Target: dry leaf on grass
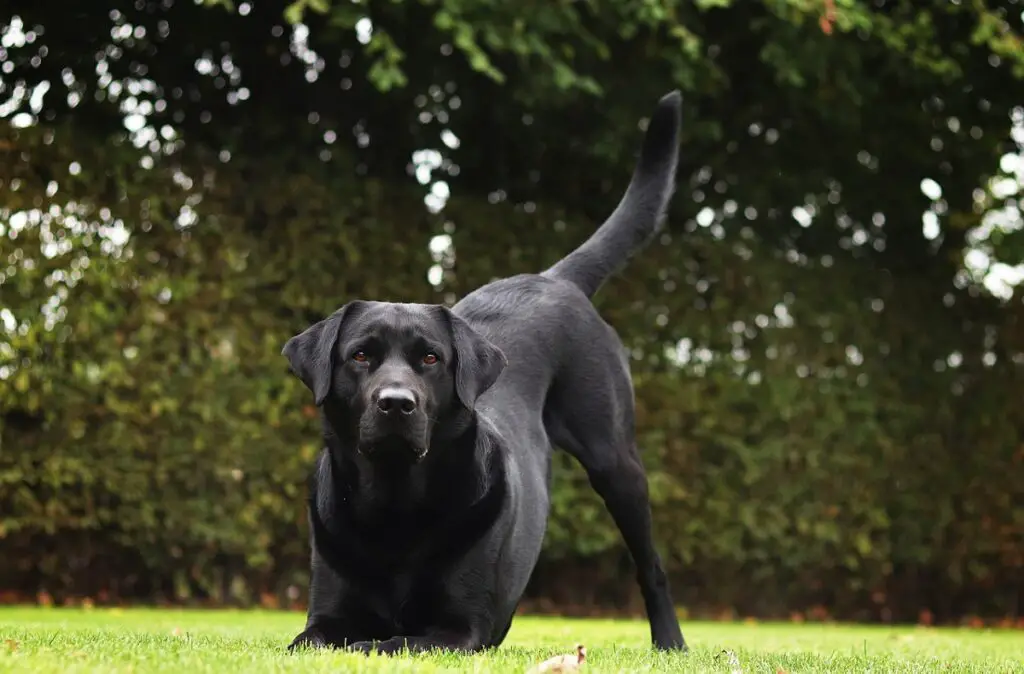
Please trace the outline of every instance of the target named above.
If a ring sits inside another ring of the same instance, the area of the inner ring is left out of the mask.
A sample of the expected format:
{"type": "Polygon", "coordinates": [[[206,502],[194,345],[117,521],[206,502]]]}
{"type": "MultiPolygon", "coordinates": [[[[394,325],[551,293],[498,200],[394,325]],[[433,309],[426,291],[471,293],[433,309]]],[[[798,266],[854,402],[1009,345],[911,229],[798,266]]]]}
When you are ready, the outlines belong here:
{"type": "Polygon", "coordinates": [[[744,674],[738,656],[733,651],[727,650],[722,650],[715,659],[725,656],[727,661],[731,668],[731,674],[744,674]]]}
{"type": "Polygon", "coordinates": [[[556,656],[544,661],[527,671],[527,674],[538,674],[542,672],[562,672],[575,671],[585,662],[586,656],[586,648],[581,644],[576,645],[576,654],[556,656]]]}
{"type": "Polygon", "coordinates": [[[20,644],[15,640],[11,639],[6,639],[5,644],[9,651],[9,652],[13,652],[17,650],[20,644]]]}

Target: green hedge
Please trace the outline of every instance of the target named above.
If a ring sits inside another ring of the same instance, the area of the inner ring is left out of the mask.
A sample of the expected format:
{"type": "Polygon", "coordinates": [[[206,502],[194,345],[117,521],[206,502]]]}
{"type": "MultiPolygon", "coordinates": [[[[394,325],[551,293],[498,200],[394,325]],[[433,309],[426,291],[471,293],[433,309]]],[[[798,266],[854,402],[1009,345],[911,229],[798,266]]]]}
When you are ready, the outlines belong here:
{"type": "MultiPolygon", "coordinates": [[[[458,255],[440,290],[427,284],[428,240],[442,228],[415,190],[356,179],[356,168],[223,163],[197,153],[143,172],[128,149],[79,143],[65,130],[49,143],[40,131],[9,131],[7,139],[24,160],[0,165],[5,197],[0,219],[0,290],[6,328],[0,335],[0,565],[1,591],[129,600],[301,601],[307,570],[303,480],[320,443],[309,394],[287,371],[279,348],[288,337],[351,297],[440,302],[498,275],[539,269],[579,242],[593,225],[543,206],[532,212],[455,199],[446,208],[458,255]],[[132,235],[123,248],[112,245],[105,232],[122,220],[132,235]],[[185,205],[197,213],[196,225],[175,225],[185,205]],[[85,169],[74,176],[66,168],[74,159],[85,169]],[[179,166],[192,180],[170,180],[179,166]]],[[[984,366],[985,334],[1004,340],[1016,326],[982,300],[961,292],[953,310],[928,283],[893,283],[853,265],[795,267],[763,247],[750,256],[733,243],[689,231],[677,219],[670,239],[656,245],[597,298],[601,309],[635,352],[639,442],[649,471],[656,530],[680,603],[695,611],[730,609],[746,614],[783,615],[820,606],[841,617],[913,619],[925,608],[946,619],[971,612],[1005,616],[1020,606],[1024,540],[1020,360],[1002,350],[998,367],[984,366]],[[694,356],[684,367],[670,362],[665,350],[685,336],[694,356]],[[935,368],[955,347],[962,356],[959,367],[935,368]]],[[[636,593],[618,534],[578,466],[558,457],[549,536],[530,596],[562,610],[636,607],[636,593]]]]}

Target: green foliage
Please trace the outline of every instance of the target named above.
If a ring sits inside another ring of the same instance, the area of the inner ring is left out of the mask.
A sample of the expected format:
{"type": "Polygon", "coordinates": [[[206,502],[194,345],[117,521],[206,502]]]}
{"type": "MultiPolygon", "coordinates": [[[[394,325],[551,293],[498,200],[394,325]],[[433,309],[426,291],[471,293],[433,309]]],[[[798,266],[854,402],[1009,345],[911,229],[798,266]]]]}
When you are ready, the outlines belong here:
{"type": "MultiPolygon", "coordinates": [[[[1018,403],[1024,350],[1020,298],[994,299],[961,263],[972,246],[1013,262],[1019,233],[990,225],[991,214],[1017,207],[1005,181],[1018,166],[1000,162],[1021,88],[1009,3],[927,3],[809,2],[541,2],[530,6],[476,1],[361,3],[297,2],[285,10],[249,3],[92,6],[72,11],[45,0],[19,14],[34,40],[5,42],[0,181],[0,575],[14,586],[99,596],[255,598],[305,586],[304,478],[319,444],[314,408],[278,352],[287,338],[352,297],[445,303],[496,276],[540,270],[579,243],[611,209],[629,177],[641,119],[658,96],[677,85],[686,99],[684,160],[668,231],[596,300],[634,355],[639,444],[648,468],[656,533],[682,604],[775,614],[819,604],[847,617],[914,618],[923,606],[944,618],[969,611],[1012,613],[1023,559],[1024,418],[1018,403]],[[438,215],[423,206],[443,184],[453,193],[438,215]],[[935,217],[941,237],[920,236],[924,211],[935,217]],[[454,249],[431,253],[431,240],[449,234],[454,249]],[[42,80],[52,86],[39,106],[29,93],[42,80]],[[921,195],[925,178],[937,181],[940,198],[921,195]],[[443,272],[435,286],[425,276],[433,264],[443,272]]],[[[634,589],[617,532],[578,466],[558,455],[546,551],[532,593],[571,606],[602,600],[627,604],[634,589]]]]}
{"type": "MultiPolygon", "coordinates": [[[[711,54],[701,53],[706,44],[692,28],[711,13],[737,8],[736,0],[703,0],[692,4],[658,0],[635,2],[604,0],[583,3],[537,2],[527,7],[488,0],[395,0],[384,10],[359,2],[319,0],[294,0],[283,13],[290,24],[309,19],[308,13],[327,14],[335,24],[351,29],[360,18],[388,16],[417,4],[431,9],[434,26],[448,38],[474,70],[502,84],[506,76],[495,64],[495,58],[511,56],[519,69],[536,68],[534,77],[550,81],[556,88],[598,94],[604,91],[590,68],[604,69],[611,56],[610,42],[657,34],[657,42],[650,46],[647,57],[667,60],[677,72],[699,69],[718,75],[723,74],[711,54]]],[[[881,12],[876,3],[852,0],[787,0],[762,3],[764,12],[784,21],[786,37],[776,33],[776,42],[767,46],[760,56],[777,67],[780,75],[794,83],[804,83],[803,71],[816,68],[815,60],[831,50],[828,36],[860,32],[902,54],[916,66],[939,73],[961,74],[958,55],[945,52],[938,36],[943,15],[976,23],[969,40],[1006,59],[1017,76],[1024,75],[1024,54],[1019,27],[1012,26],[1006,7],[989,7],[984,3],[967,3],[892,1],[881,12]],[[806,31],[795,32],[826,20],[829,26],[820,40],[806,40],[806,31]]],[[[378,49],[376,34],[365,46],[368,54],[378,49]]],[[[384,91],[391,88],[389,81],[370,77],[384,91]]],[[[387,36],[385,53],[400,53],[387,36]]],[[[767,15],[763,17],[753,28],[768,27],[767,15]]]]}

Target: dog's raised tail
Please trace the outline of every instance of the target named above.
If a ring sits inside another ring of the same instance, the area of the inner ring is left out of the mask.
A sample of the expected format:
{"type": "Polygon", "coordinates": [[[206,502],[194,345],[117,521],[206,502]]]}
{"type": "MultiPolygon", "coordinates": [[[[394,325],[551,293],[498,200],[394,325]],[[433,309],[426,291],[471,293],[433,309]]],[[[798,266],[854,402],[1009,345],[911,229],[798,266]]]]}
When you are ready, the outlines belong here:
{"type": "Polygon", "coordinates": [[[681,94],[674,90],[661,99],[649,122],[643,142],[639,159],[628,187],[618,206],[593,235],[571,253],[541,274],[545,277],[568,281],[580,288],[589,297],[593,296],[603,283],[647,243],[660,228],[674,189],[679,150],[679,131],[681,123],[681,94]]]}

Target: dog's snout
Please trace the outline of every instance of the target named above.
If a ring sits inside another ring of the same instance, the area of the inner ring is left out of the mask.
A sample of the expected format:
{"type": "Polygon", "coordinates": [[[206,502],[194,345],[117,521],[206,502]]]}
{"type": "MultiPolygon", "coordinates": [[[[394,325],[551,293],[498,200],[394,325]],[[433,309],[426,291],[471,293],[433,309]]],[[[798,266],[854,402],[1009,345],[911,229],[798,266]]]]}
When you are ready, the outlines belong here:
{"type": "Polygon", "coordinates": [[[378,409],[381,413],[388,414],[393,413],[410,414],[416,410],[417,404],[415,395],[410,389],[398,387],[386,387],[379,392],[376,403],[378,409]]]}

